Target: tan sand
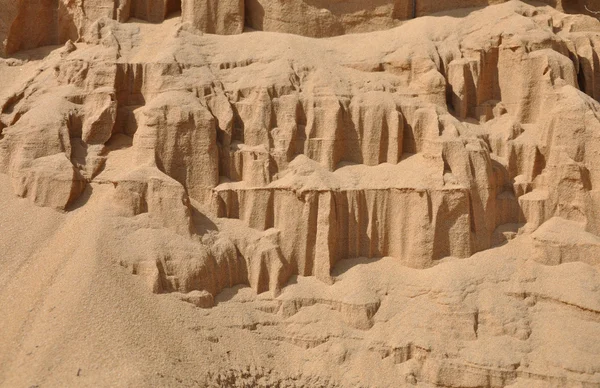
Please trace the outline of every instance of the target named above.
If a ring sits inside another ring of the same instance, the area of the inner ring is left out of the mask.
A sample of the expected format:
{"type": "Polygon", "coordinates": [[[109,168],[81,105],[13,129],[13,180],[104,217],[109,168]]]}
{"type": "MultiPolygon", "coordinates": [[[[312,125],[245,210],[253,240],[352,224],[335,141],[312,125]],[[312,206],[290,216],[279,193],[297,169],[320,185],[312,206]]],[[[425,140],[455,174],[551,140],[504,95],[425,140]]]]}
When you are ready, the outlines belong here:
{"type": "MultiPolygon", "coordinates": [[[[182,9],[170,2],[88,2],[76,6],[61,0],[58,15],[24,2],[6,9],[0,27],[11,26],[7,40],[16,50],[67,41],[63,46],[46,46],[18,52],[0,62],[0,386],[5,387],[564,387],[600,387],[600,22],[577,4],[561,1],[556,7],[512,1],[480,8],[454,9],[413,20],[399,11],[404,1],[336,2],[295,0],[288,3],[256,1],[182,2],[182,9]],[[38,40],[27,23],[29,12],[38,12],[39,30],[55,38],[38,40]],[[258,5],[265,11],[262,28],[254,24],[258,5]]],[[[422,15],[445,10],[423,1],[422,15]]],[[[485,5],[465,2],[455,6],[485,5]]]]}

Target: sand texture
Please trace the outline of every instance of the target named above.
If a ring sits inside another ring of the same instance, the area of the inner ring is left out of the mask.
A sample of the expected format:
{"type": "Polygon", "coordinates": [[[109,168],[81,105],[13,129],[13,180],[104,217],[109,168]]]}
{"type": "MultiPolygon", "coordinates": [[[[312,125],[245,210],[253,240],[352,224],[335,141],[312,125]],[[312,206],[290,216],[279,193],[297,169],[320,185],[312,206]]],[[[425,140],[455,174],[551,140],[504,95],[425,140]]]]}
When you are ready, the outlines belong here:
{"type": "Polygon", "coordinates": [[[593,1],[566,1],[528,4],[520,1],[421,1],[391,0],[182,0],[0,0],[0,37],[4,58],[0,58],[0,387],[513,387],[600,387],[600,22],[593,13],[600,5],[593,1]]]}

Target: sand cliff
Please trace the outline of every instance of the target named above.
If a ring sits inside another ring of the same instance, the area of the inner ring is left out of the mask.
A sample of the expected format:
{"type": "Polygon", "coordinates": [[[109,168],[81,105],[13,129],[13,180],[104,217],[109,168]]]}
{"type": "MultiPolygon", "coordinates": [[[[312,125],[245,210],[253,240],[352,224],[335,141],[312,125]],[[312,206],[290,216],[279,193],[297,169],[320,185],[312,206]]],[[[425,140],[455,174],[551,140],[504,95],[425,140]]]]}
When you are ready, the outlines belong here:
{"type": "Polygon", "coordinates": [[[3,17],[6,53],[66,41],[65,46],[22,52],[0,62],[0,176],[2,181],[0,306],[8,312],[0,339],[0,384],[4,386],[430,386],[461,387],[600,386],[600,107],[600,21],[590,16],[562,12],[588,12],[582,3],[558,3],[555,8],[516,1],[432,16],[439,4],[406,1],[346,2],[182,1],[87,1],[11,3],[3,17]]]}

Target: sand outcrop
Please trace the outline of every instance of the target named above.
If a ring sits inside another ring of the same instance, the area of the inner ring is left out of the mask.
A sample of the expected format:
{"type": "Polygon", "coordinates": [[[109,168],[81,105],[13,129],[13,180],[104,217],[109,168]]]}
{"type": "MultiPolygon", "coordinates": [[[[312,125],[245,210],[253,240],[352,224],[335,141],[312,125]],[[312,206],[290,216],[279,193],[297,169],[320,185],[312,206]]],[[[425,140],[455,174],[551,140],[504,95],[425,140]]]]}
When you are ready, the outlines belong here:
{"type": "MultiPolygon", "coordinates": [[[[12,54],[16,52],[46,45],[61,44],[69,40],[80,41],[96,20],[104,17],[126,23],[131,17],[157,24],[180,12],[183,19],[194,31],[221,35],[240,34],[245,29],[290,33],[319,38],[341,35],[348,33],[365,32],[386,29],[399,25],[402,21],[450,10],[499,4],[507,0],[458,0],[446,1],[418,0],[343,0],[301,0],[279,1],[254,0],[87,0],[4,0],[3,12],[0,18],[0,54],[12,54]]],[[[540,0],[562,11],[597,16],[594,7],[590,8],[585,0],[540,0]]]]}
{"type": "MultiPolygon", "coordinates": [[[[440,29],[430,33],[443,36],[444,46],[422,36],[415,40],[402,40],[378,54],[377,48],[367,57],[347,51],[335,41],[323,41],[312,48],[313,57],[304,57],[301,48],[273,58],[267,49],[262,55],[244,56],[231,47],[215,57],[192,53],[187,47],[213,47],[220,39],[178,29],[159,56],[147,57],[143,29],[102,18],[95,22],[83,45],[68,44],[48,59],[35,77],[7,97],[3,112],[3,170],[12,176],[17,195],[30,197],[40,204],[64,208],[80,195],[85,184],[97,178],[114,181],[117,199],[131,216],[147,212],[184,235],[192,233],[190,199],[209,217],[240,219],[249,228],[278,237],[269,239],[278,253],[247,253],[254,257],[267,257],[264,272],[278,267],[265,289],[278,290],[291,274],[314,275],[328,283],[334,265],[343,258],[393,256],[409,267],[428,268],[444,257],[468,257],[495,244],[507,225],[525,224],[520,230],[531,233],[554,216],[582,223],[588,233],[599,234],[596,183],[599,179],[596,144],[600,134],[597,103],[594,98],[595,73],[578,65],[593,55],[578,49],[576,43],[600,30],[597,21],[589,31],[565,32],[560,28],[571,17],[518,4],[502,7],[502,23],[475,34],[440,29]],[[115,135],[131,137],[131,168],[109,179],[101,173],[110,151],[106,146],[115,135]],[[43,187],[52,187],[54,181],[69,188],[43,195],[43,187]],[[558,32],[540,26],[551,17],[558,32]],[[341,50],[337,58],[313,53],[341,50]],[[63,171],[52,169],[66,163],[63,171]],[[52,83],[60,87],[51,93],[52,83]],[[47,113],[39,116],[42,105],[47,113]]],[[[303,47],[306,38],[288,36],[289,43],[303,47]]],[[[239,42],[250,45],[251,33],[239,42]]]]}
{"type": "Polygon", "coordinates": [[[205,33],[226,35],[242,33],[245,23],[245,11],[244,6],[245,0],[210,0],[206,1],[190,0],[182,0],[181,8],[182,10],[182,21],[187,22],[200,31],[205,33]]]}
{"type": "MultiPolygon", "coordinates": [[[[150,327],[157,321],[176,319],[178,323],[166,325],[187,347],[198,342],[216,368],[202,371],[206,385],[379,386],[399,385],[468,387],[535,386],[598,386],[600,369],[598,274],[600,247],[600,85],[598,62],[600,23],[596,18],[513,1],[449,16],[421,17],[401,25],[400,20],[413,18],[409,1],[192,1],[132,1],[61,1],[54,13],[45,13],[44,2],[7,8],[18,19],[38,15],[38,25],[12,24],[5,48],[8,52],[66,41],[63,47],[20,54],[20,58],[0,62],[0,195],[0,224],[15,219],[4,246],[9,255],[30,264],[5,264],[8,276],[0,275],[0,304],[25,315],[11,300],[32,273],[40,277],[30,298],[43,298],[45,285],[68,288],[72,281],[134,305],[136,298],[165,316],[115,319],[150,327]],[[39,237],[40,250],[30,251],[26,232],[12,209],[17,209],[39,237]],[[288,364],[278,360],[291,349],[298,352],[288,364]],[[383,28],[380,32],[313,39],[383,28]],[[38,270],[48,257],[47,271],[38,270]]],[[[28,344],[10,346],[7,367],[0,358],[0,384],[22,385],[28,344]]],[[[169,385],[132,359],[137,370],[124,385],[169,385]]],[[[439,12],[437,3],[418,2],[417,15],[439,12]]],[[[88,302],[74,297],[75,303],[59,304],[67,316],[88,302]]],[[[99,311],[120,311],[107,296],[99,304],[99,311]]],[[[24,331],[44,332],[45,321],[41,321],[24,331]]],[[[40,370],[33,374],[54,383],[53,377],[40,370]]],[[[7,336],[21,331],[17,324],[7,329],[7,336]]],[[[456,7],[488,4],[452,3],[456,7]]]]}

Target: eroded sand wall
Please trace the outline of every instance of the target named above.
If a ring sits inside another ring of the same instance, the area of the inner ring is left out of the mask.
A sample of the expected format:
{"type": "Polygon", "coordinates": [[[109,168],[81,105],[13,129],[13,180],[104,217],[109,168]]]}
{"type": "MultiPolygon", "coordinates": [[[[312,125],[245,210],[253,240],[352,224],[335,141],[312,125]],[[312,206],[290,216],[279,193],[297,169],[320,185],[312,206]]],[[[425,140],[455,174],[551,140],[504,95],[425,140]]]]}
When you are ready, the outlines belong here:
{"type": "MultiPolygon", "coordinates": [[[[81,38],[93,22],[100,18],[108,18],[124,22],[133,17],[158,24],[171,14],[181,11],[183,21],[188,22],[200,31],[213,34],[239,34],[246,28],[303,35],[314,37],[328,37],[349,33],[379,30],[394,27],[404,20],[439,12],[463,8],[484,6],[501,3],[506,0],[458,0],[444,1],[422,0],[350,0],[342,1],[320,0],[316,1],[296,0],[284,1],[250,0],[129,0],[81,0],[1,0],[0,41],[4,55],[45,45],[61,44],[68,40],[76,41],[81,38]]],[[[584,0],[570,1],[542,0],[550,5],[569,12],[591,14],[586,10],[584,0]]]]}

